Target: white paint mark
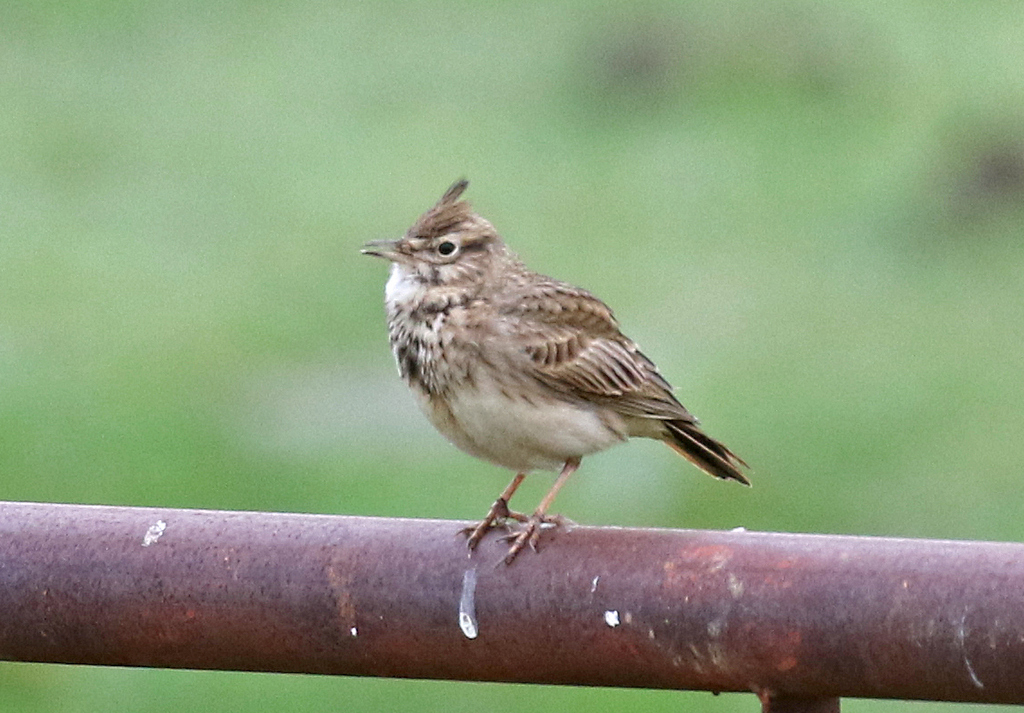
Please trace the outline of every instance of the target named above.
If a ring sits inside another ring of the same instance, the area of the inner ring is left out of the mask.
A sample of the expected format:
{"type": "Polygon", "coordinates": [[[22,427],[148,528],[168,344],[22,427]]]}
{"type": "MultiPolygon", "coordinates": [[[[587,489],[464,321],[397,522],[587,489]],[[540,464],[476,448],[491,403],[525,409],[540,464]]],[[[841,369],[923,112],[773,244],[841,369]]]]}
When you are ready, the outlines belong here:
{"type": "Polygon", "coordinates": [[[727,580],[727,585],[730,592],[734,598],[738,598],[743,594],[744,588],[743,582],[733,574],[729,572],[727,580]]]}
{"type": "Polygon", "coordinates": [[[464,571],[462,593],[460,598],[458,618],[460,629],[467,638],[474,639],[478,637],[478,626],[475,609],[475,591],[477,579],[475,567],[464,571]]]}
{"type": "Polygon", "coordinates": [[[350,634],[353,638],[358,636],[358,632],[357,627],[354,626],[350,628],[350,634]]]}
{"type": "Polygon", "coordinates": [[[727,648],[720,642],[709,642],[707,646],[708,658],[711,665],[720,670],[728,670],[730,663],[730,659],[727,648]]]}
{"type": "Polygon", "coordinates": [[[965,666],[971,680],[974,685],[979,689],[983,689],[984,685],[977,675],[966,652],[965,642],[966,636],[965,622],[966,620],[966,610],[961,617],[957,631],[957,641],[962,653],[965,666]]]}
{"type": "MultiPolygon", "coordinates": [[[[706,662],[706,657],[704,653],[694,645],[690,644],[688,647],[692,655],[689,662],[695,671],[702,674],[707,671],[706,662]]],[[[674,666],[680,666],[683,662],[683,657],[680,655],[675,655],[672,662],[674,666]]]]}
{"type": "Polygon", "coordinates": [[[604,612],[604,621],[608,626],[613,628],[617,627],[620,623],[619,614],[617,610],[608,610],[604,612]]]}
{"type": "Polygon", "coordinates": [[[724,553],[716,553],[710,557],[710,563],[709,572],[717,572],[723,569],[729,561],[730,557],[731,556],[724,553]]]}
{"type": "Polygon", "coordinates": [[[711,620],[707,625],[707,632],[710,638],[715,638],[720,636],[724,628],[725,623],[720,619],[711,620]]]}
{"type": "Polygon", "coordinates": [[[156,523],[150,526],[144,536],[142,543],[142,547],[147,547],[157,542],[165,530],[166,528],[166,523],[161,520],[157,520],[156,523]]]}
{"type": "Polygon", "coordinates": [[[591,584],[590,593],[593,594],[595,593],[597,588],[600,577],[600,575],[596,575],[593,579],[591,584]]]}

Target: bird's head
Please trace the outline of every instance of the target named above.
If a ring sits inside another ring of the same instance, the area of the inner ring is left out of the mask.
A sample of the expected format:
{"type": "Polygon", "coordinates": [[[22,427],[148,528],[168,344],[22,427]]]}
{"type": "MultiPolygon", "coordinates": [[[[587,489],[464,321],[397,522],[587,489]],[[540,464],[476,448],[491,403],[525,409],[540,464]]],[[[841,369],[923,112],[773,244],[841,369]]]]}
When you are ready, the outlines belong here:
{"type": "Polygon", "coordinates": [[[465,179],[455,182],[434,206],[422,215],[403,237],[396,240],[381,240],[367,243],[360,252],[389,260],[393,266],[391,274],[426,285],[456,286],[480,283],[501,263],[510,257],[503,242],[491,223],[472,211],[469,203],[459,199],[469,184],[465,179]]]}

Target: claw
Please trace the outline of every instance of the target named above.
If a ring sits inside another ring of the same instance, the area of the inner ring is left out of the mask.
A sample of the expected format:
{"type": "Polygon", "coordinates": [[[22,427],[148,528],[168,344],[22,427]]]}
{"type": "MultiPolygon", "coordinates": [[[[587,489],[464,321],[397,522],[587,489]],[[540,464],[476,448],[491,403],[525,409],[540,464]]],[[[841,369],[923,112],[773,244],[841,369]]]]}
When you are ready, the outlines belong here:
{"type": "Polygon", "coordinates": [[[543,530],[560,527],[570,528],[576,524],[560,515],[548,515],[535,513],[530,517],[525,519],[525,525],[520,531],[505,536],[505,540],[512,543],[503,561],[507,565],[511,564],[528,543],[532,551],[537,552],[540,535],[543,530]]]}
{"type": "Polygon", "coordinates": [[[503,560],[506,565],[510,565],[529,539],[532,549],[536,552],[535,536],[538,532],[529,523],[526,528],[517,535],[508,539],[512,540],[512,544],[503,560]]]}
{"type": "Polygon", "coordinates": [[[507,528],[507,519],[513,519],[519,522],[525,522],[529,519],[525,515],[508,510],[508,502],[525,477],[525,473],[518,473],[493,504],[485,518],[475,526],[462,529],[458,534],[467,534],[467,546],[471,552],[477,545],[485,534],[500,521],[507,528]]]}
{"type": "Polygon", "coordinates": [[[486,517],[474,526],[467,527],[459,530],[457,534],[467,535],[467,547],[472,551],[488,531],[496,527],[504,527],[509,530],[511,529],[508,523],[509,519],[525,524],[530,518],[522,513],[511,511],[508,507],[507,500],[499,497],[491,507],[486,517]]]}

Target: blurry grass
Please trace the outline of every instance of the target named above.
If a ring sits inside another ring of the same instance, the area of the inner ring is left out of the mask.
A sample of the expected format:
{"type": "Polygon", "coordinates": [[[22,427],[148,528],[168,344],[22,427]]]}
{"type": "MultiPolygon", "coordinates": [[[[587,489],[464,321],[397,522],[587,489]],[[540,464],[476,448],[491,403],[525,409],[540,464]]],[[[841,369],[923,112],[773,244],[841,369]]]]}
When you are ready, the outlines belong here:
{"type": "MultiPolygon", "coordinates": [[[[0,9],[0,198],[0,498],[463,518],[479,518],[508,475],[456,452],[431,431],[397,381],[386,346],[380,298],[386,268],[356,254],[363,240],[398,234],[459,175],[472,179],[470,198],[534,268],[591,288],[606,300],[707,426],[753,465],[755,488],[748,490],[712,482],[654,443],[630,444],[590,458],[558,507],[581,522],[1003,539],[1024,537],[1016,505],[1024,423],[1020,396],[1024,211],[1024,90],[1019,81],[1024,11],[1007,2],[970,5],[787,2],[771,7],[735,0],[693,6],[651,2],[625,9],[562,4],[324,4],[10,3],[0,9]]],[[[1,665],[0,706],[5,710],[143,710],[169,701],[185,708],[321,710],[473,709],[519,699],[539,707],[749,710],[750,696],[738,696],[1,665]]],[[[551,481],[540,474],[519,495],[527,509],[551,481]]],[[[882,703],[845,702],[848,710],[881,710],[882,703]]]]}

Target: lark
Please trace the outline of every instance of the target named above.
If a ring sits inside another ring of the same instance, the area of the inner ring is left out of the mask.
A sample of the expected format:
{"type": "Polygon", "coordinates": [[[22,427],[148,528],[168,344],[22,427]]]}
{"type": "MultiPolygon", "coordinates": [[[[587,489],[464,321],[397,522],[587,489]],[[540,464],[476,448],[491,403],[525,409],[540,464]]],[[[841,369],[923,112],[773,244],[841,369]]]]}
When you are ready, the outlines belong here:
{"type": "Polygon", "coordinates": [[[588,291],[531,271],[509,250],[494,227],[461,198],[469,183],[462,179],[451,186],[436,205],[423,214],[401,239],[368,242],[361,252],[391,261],[385,299],[390,344],[399,370],[424,413],[441,434],[463,451],[516,473],[480,523],[464,530],[471,551],[492,527],[517,522],[505,560],[510,565],[527,543],[535,551],[542,529],[564,523],[560,516],[547,514],[557,494],[585,457],[634,437],[660,439],[707,474],[750,485],[742,470],[747,465],[723,444],[703,433],[696,418],[673,396],[672,387],[632,340],[623,335],[610,308],[588,291]],[[509,510],[508,503],[527,474],[538,469],[559,472],[553,485],[530,516],[509,510]]]}

